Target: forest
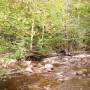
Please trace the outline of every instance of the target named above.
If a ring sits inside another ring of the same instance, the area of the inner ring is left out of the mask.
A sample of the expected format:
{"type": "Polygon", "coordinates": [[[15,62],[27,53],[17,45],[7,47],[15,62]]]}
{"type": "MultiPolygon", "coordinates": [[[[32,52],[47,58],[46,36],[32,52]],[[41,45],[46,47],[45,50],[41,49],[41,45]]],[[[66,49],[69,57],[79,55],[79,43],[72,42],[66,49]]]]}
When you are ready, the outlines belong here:
{"type": "Polygon", "coordinates": [[[0,90],[90,90],[90,0],[0,0],[0,71],[0,90]],[[79,85],[85,84],[83,88],[81,85],[81,89],[76,86],[78,84],[74,83],[78,80],[79,85]],[[65,81],[64,85],[61,84],[65,81]],[[24,86],[24,82],[25,84],[26,82],[25,87],[24,86]],[[72,87],[73,85],[77,87],[72,87]],[[15,80],[19,80],[18,82],[15,80]],[[68,85],[68,88],[64,88],[67,87],[68,85]],[[54,77],[56,76],[57,78],[54,77]]]}

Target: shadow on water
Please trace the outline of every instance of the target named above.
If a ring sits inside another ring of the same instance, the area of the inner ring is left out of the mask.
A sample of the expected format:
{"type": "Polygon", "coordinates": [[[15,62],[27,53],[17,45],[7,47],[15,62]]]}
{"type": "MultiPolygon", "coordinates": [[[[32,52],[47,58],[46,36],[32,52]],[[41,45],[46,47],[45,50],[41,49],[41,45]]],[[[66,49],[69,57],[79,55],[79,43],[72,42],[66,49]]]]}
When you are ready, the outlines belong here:
{"type": "Polygon", "coordinates": [[[61,85],[61,90],[90,90],[90,78],[89,80],[87,79],[71,79],[73,80],[69,80],[65,82],[61,85]]]}
{"type": "Polygon", "coordinates": [[[45,77],[40,74],[37,74],[37,73],[29,75],[25,74],[20,74],[20,73],[18,74],[5,77],[5,75],[0,82],[0,90],[86,90],[90,90],[90,79],[74,79],[66,81],[62,83],[58,83],[53,79],[49,77],[50,78],[45,77]],[[49,86],[50,86],[51,89],[47,89],[47,88],[45,89],[45,87],[49,86]]]}
{"type": "Polygon", "coordinates": [[[15,75],[6,77],[1,80],[0,83],[0,90],[42,90],[43,87],[50,85],[52,88],[57,86],[58,85],[56,81],[50,78],[47,78],[41,75],[42,74],[35,74],[37,73],[31,75],[19,74],[15,75]]]}

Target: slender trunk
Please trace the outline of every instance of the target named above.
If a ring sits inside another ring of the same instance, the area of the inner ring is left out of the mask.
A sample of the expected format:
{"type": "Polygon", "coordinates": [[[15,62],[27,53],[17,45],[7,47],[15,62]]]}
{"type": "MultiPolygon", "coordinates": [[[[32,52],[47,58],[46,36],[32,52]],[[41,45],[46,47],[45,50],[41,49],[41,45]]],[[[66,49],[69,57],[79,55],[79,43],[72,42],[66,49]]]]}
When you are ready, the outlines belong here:
{"type": "Polygon", "coordinates": [[[42,42],[41,49],[43,46],[44,42],[44,38],[45,26],[44,22],[43,21],[42,32],[42,42]]]}
{"type": "Polygon", "coordinates": [[[68,30],[67,32],[68,28],[68,0],[65,0],[65,15],[66,17],[64,26],[65,30],[66,43],[66,48],[67,52],[69,52],[68,41],[69,37],[68,39],[68,30]]]}
{"type": "MultiPolygon", "coordinates": [[[[80,7],[81,0],[78,0],[78,6],[77,11],[78,9],[77,13],[78,11],[77,19],[78,29],[79,36],[80,35],[82,35],[82,32],[80,30],[79,32],[80,28],[79,30],[80,26],[80,9],[79,11],[80,7]]],[[[77,50],[81,48],[77,47],[76,50],[77,48],[77,50]]]]}
{"type": "Polygon", "coordinates": [[[32,24],[31,35],[31,40],[30,49],[32,52],[33,47],[33,43],[34,31],[34,19],[32,20],[32,24]]]}
{"type": "Polygon", "coordinates": [[[70,15],[69,11],[70,11],[71,0],[65,0],[64,5],[65,3],[65,10],[64,10],[66,18],[65,20],[64,27],[66,40],[66,49],[68,53],[70,50],[69,44],[70,45],[69,41],[69,37],[68,33],[69,35],[68,30],[70,23],[70,15]]]}
{"type": "Polygon", "coordinates": [[[42,21],[43,19],[42,23],[43,21],[42,30],[42,34],[41,41],[42,39],[41,46],[42,49],[44,42],[44,38],[45,26],[45,11],[43,11],[43,16],[42,21]]]}
{"type": "Polygon", "coordinates": [[[77,11],[78,9],[77,13],[78,12],[77,20],[78,26],[80,23],[79,24],[80,21],[80,17],[79,12],[81,11],[79,11],[81,0],[78,0],[78,6],[77,11]]]}

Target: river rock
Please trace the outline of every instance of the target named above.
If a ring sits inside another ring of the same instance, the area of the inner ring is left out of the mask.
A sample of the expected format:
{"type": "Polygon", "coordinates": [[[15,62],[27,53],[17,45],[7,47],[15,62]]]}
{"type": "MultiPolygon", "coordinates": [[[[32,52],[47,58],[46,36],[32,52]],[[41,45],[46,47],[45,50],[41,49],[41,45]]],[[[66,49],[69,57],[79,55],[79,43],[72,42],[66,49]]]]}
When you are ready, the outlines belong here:
{"type": "Polygon", "coordinates": [[[27,67],[26,66],[25,71],[33,73],[32,72],[34,71],[32,70],[33,66],[31,65],[27,67]]]}
{"type": "Polygon", "coordinates": [[[76,72],[76,75],[80,75],[85,76],[87,75],[87,69],[83,69],[81,70],[76,72]]]}
{"type": "Polygon", "coordinates": [[[52,64],[45,64],[44,69],[45,67],[46,71],[52,71],[54,67],[53,66],[52,64]]]}

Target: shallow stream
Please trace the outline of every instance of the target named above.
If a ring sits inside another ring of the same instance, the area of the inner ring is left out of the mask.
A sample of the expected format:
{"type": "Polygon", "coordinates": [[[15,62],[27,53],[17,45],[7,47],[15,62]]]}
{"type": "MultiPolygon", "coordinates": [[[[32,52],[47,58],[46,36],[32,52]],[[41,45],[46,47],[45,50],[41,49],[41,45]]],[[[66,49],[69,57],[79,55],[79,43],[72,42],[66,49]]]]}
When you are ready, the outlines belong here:
{"type": "MultiPolygon", "coordinates": [[[[88,66],[78,68],[74,67],[68,66],[68,64],[61,64],[57,63],[59,64],[54,64],[54,70],[53,70],[49,72],[37,73],[21,72],[23,71],[19,72],[14,71],[14,73],[10,73],[11,72],[10,71],[6,69],[6,70],[7,71],[0,69],[4,71],[2,71],[3,72],[9,72],[8,74],[5,73],[0,76],[0,90],[90,90],[90,67],[88,66]],[[86,70],[88,71],[84,74],[81,74],[83,73],[79,70],[86,70]],[[78,73],[74,75],[74,74],[78,69],[79,71],[78,73]]],[[[0,75],[1,73],[1,72],[0,70],[0,75]]]]}

